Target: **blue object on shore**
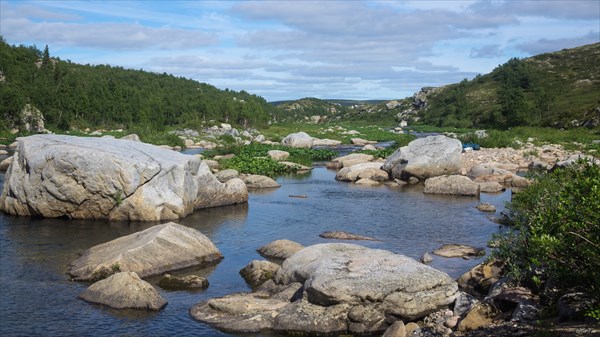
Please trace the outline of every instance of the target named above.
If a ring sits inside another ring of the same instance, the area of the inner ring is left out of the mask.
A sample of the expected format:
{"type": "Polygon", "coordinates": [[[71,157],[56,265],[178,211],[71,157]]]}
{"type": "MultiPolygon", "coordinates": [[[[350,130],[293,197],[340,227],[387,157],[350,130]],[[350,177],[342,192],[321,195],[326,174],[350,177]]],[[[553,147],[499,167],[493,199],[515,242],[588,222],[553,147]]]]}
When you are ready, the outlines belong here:
{"type": "Polygon", "coordinates": [[[471,148],[474,150],[480,150],[480,148],[479,144],[471,143],[464,143],[462,146],[464,151],[465,147],[466,148],[470,147],[471,148]]]}

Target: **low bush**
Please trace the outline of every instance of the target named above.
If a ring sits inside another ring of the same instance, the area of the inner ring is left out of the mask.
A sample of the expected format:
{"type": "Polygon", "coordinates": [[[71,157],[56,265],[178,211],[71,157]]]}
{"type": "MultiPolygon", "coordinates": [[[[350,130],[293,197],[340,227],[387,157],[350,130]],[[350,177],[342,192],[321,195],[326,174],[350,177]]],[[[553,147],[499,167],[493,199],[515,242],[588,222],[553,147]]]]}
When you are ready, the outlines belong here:
{"type": "Polygon", "coordinates": [[[600,299],[600,270],[599,266],[600,256],[600,167],[591,163],[582,161],[567,168],[558,169],[551,173],[539,175],[531,186],[518,193],[508,205],[507,217],[512,225],[504,233],[497,235],[494,239],[499,245],[492,255],[507,262],[507,271],[514,279],[539,285],[547,278],[555,279],[562,288],[582,287],[600,299]]]}
{"type": "Polygon", "coordinates": [[[289,167],[267,157],[255,157],[244,155],[234,157],[231,159],[225,159],[220,161],[220,167],[223,169],[234,169],[241,173],[248,174],[253,174],[264,175],[274,177],[274,176],[295,171],[295,169],[289,167]]]}

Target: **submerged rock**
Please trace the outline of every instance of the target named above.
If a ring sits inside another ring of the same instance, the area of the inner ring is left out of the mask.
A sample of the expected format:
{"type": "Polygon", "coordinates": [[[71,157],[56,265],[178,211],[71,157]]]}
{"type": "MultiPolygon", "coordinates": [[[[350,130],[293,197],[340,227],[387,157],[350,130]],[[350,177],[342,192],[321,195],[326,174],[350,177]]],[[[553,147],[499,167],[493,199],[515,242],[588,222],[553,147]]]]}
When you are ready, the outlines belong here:
{"type": "Polygon", "coordinates": [[[185,155],[140,142],[105,138],[79,137],[56,135],[35,135],[19,139],[13,162],[5,178],[4,188],[0,197],[0,208],[9,214],[88,219],[130,220],[153,221],[182,218],[199,208],[246,202],[248,197],[246,187],[239,179],[222,184],[214,177],[207,166],[198,157],[185,155]]]}
{"type": "Polygon", "coordinates": [[[134,272],[119,272],[103,280],[97,282],[93,284],[80,294],[79,298],[89,302],[106,305],[118,309],[123,309],[127,308],[136,309],[159,310],[165,306],[167,302],[152,285],[144,281],[134,272]]]}
{"type": "Polygon", "coordinates": [[[477,208],[477,209],[483,212],[496,212],[496,210],[495,206],[489,203],[481,203],[475,207],[477,208]]]}
{"type": "Polygon", "coordinates": [[[71,263],[67,272],[77,281],[90,281],[104,278],[116,272],[123,271],[135,272],[141,277],[146,277],[170,271],[198,265],[214,263],[222,259],[222,255],[214,244],[205,236],[197,230],[170,222],[166,224],[158,225],[137,233],[131,234],[93,247],[84,252],[81,257],[71,263]]]}
{"type": "Polygon", "coordinates": [[[459,173],[462,167],[462,145],[460,141],[444,136],[432,136],[424,138],[417,139],[411,142],[406,146],[400,148],[390,155],[382,167],[383,170],[387,171],[392,179],[396,178],[406,180],[412,176],[423,179],[444,175],[459,173]]]}
{"type": "Polygon", "coordinates": [[[269,243],[261,247],[257,250],[261,255],[267,258],[277,259],[281,260],[285,260],[297,252],[304,248],[304,246],[296,242],[289,240],[284,239],[282,240],[276,240],[269,243]]]}
{"type": "Polygon", "coordinates": [[[164,274],[158,282],[158,286],[164,289],[171,290],[186,290],[205,289],[209,287],[209,281],[204,277],[196,275],[190,275],[183,277],[179,277],[173,276],[169,274],[164,274]]]}
{"type": "Polygon", "coordinates": [[[464,258],[481,257],[479,256],[485,255],[485,250],[481,248],[477,248],[466,245],[458,244],[446,244],[433,251],[433,254],[444,257],[451,258],[455,258],[459,257],[464,258]]]}
{"type": "Polygon", "coordinates": [[[247,175],[242,175],[241,177],[245,184],[247,188],[251,189],[272,188],[277,188],[282,186],[271,178],[267,176],[259,175],[249,174],[247,175]]]}
{"type": "Polygon", "coordinates": [[[320,234],[318,235],[323,238],[342,240],[359,240],[380,241],[376,239],[371,237],[359,235],[347,232],[341,231],[327,231],[320,234]]]}

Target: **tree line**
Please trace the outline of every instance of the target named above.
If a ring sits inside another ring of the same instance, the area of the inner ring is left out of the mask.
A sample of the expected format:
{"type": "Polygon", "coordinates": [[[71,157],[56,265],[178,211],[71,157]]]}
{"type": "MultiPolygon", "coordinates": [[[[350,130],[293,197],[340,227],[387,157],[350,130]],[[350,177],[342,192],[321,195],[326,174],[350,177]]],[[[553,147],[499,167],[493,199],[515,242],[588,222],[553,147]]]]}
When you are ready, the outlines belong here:
{"type": "Polygon", "coordinates": [[[211,85],[193,80],[164,73],[160,74],[106,65],[81,65],[51,57],[48,46],[42,51],[35,46],[10,46],[0,35],[0,129],[8,130],[18,125],[20,112],[26,104],[31,104],[42,112],[48,126],[61,130],[73,128],[143,128],[151,130],[163,130],[170,127],[185,127],[200,128],[204,122],[212,120],[226,122],[246,128],[266,124],[275,108],[260,97],[243,91],[221,90],[211,85]]]}

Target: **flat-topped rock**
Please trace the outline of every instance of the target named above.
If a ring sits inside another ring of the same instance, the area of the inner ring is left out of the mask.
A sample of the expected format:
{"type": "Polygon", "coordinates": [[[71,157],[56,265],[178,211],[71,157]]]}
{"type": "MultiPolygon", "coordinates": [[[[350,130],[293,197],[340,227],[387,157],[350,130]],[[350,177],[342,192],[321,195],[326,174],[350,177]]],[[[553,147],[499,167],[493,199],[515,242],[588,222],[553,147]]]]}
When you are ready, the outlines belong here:
{"type": "Polygon", "coordinates": [[[134,141],[106,138],[78,137],[59,135],[35,135],[19,139],[13,162],[6,174],[4,188],[0,197],[0,209],[9,214],[93,219],[157,221],[183,218],[198,208],[211,207],[246,202],[248,197],[245,185],[239,180],[233,179],[225,184],[220,183],[212,174],[208,166],[197,157],[162,149],[152,145],[134,141]]]}
{"type": "Polygon", "coordinates": [[[271,178],[267,176],[259,175],[249,174],[240,176],[243,181],[249,189],[275,188],[281,187],[281,185],[271,178]]]}
{"type": "Polygon", "coordinates": [[[93,284],[80,294],[79,298],[89,302],[106,305],[113,308],[120,309],[134,309],[159,310],[165,306],[167,302],[152,285],[144,281],[134,272],[120,272],[93,284]]]}
{"type": "Polygon", "coordinates": [[[452,175],[450,176],[441,176],[430,178],[425,181],[423,193],[432,194],[457,195],[466,196],[479,196],[479,184],[465,176],[457,175],[452,175]]]}
{"type": "Polygon", "coordinates": [[[125,236],[93,247],[84,252],[81,257],[71,263],[67,272],[77,281],[90,281],[104,278],[118,271],[128,271],[137,273],[141,277],[146,277],[188,267],[205,264],[215,263],[222,259],[222,255],[212,241],[195,229],[172,223],[154,226],[143,231],[125,236]]]}

